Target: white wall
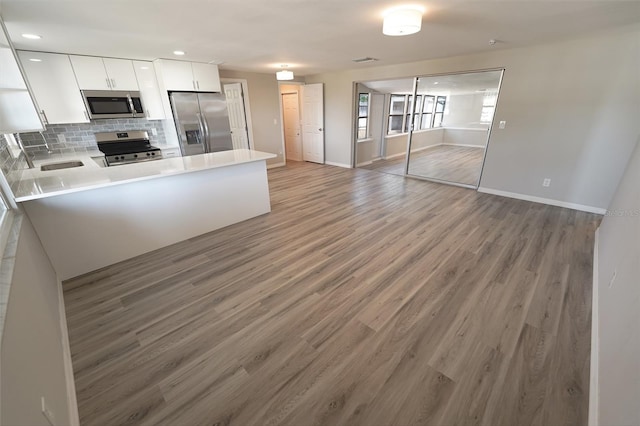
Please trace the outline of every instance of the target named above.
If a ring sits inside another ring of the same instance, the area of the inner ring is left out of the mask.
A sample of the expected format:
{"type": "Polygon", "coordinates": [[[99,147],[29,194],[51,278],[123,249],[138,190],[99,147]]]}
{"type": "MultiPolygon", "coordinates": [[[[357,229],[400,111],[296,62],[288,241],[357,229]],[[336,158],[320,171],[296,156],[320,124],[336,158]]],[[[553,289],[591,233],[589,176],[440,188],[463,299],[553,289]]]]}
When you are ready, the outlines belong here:
{"type": "Polygon", "coordinates": [[[267,74],[224,70],[219,70],[220,78],[234,78],[247,80],[249,100],[253,127],[254,144],[255,150],[276,154],[276,158],[268,160],[267,165],[278,164],[284,162],[283,149],[283,141],[282,126],[280,120],[280,94],[277,80],[274,73],[267,74]]]}
{"type": "Polygon", "coordinates": [[[325,83],[325,115],[326,161],[350,164],[352,136],[352,82],[504,67],[505,71],[495,120],[507,120],[505,130],[495,130],[491,136],[481,187],[605,209],[609,204],[640,129],[640,72],[640,25],[635,25],[584,38],[519,49],[498,50],[494,52],[413,63],[353,70],[308,76],[307,83],[325,83]],[[553,181],[549,189],[540,185],[545,177],[553,181]]]}
{"type": "Polygon", "coordinates": [[[476,129],[472,128],[444,128],[443,138],[442,143],[446,145],[455,145],[479,147],[486,147],[488,139],[488,130],[479,128],[476,129]]]}
{"type": "Polygon", "coordinates": [[[443,118],[442,127],[483,128],[488,129],[489,124],[480,121],[485,93],[475,93],[473,94],[450,94],[447,100],[446,112],[443,118]]]}
{"type": "MultiPolygon", "coordinates": [[[[18,244],[11,289],[2,339],[1,370],[1,425],[49,426],[48,422],[41,413],[41,397],[45,397],[48,408],[54,413],[56,425],[69,425],[72,418],[77,418],[74,399],[71,405],[75,413],[71,414],[65,372],[65,352],[69,363],[66,329],[62,330],[61,321],[65,315],[60,302],[62,290],[52,266],[28,218],[24,216],[18,244]]],[[[73,387],[71,382],[69,391],[73,395],[73,387]]]]}
{"type": "Polygon", "coordinates": [[[600,226],[598,250],[598,289],[593,293],[598,295],[597,303],[598,311],[596,319],[599,343],[598,348],[592,348],[592,353],[598,361],[596,374],[598,379],[597,395],[599,414],[598,425],[640,425],[640,419],[640,157],[640,138],[608,212],[612,216],[605,216],[600,226]],[[610,284],[614,273],[616,279],[610,284]]]}

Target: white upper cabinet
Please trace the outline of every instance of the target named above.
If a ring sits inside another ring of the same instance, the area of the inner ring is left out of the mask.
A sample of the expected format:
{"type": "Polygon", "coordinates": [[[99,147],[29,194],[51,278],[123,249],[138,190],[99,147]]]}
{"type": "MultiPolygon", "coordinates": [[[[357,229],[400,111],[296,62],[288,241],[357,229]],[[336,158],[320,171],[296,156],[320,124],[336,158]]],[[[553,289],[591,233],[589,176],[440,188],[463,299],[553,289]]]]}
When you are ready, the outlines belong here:
{"type": "Polygon", "coordinates": [[[162,76],[166,90],[187,91],[194,91],[196,90],[191,63],[182,61],[164,60],[159,60],[158,62],[160,66],[159,69],[162,74],[162,76]]]}
{"type": "Polygon", "coordinates": [[[123,59],[104,58],[87,56],[71,55],[70,57],[78,84],[81,90],[120,90],[127,91],[129,90],[138,91],[138,86],[135,73],[133,67],[132,61],[123,59]]]}
{"type": "Polygon", "coordinates": [[[216,65],[201,63],[192,63],[193,77],[196,84],[196,90],[206,92],[220,92],[221,88],[218,69],[216,65]]]}
{"type": "Polygon", "coordinates": [[[103,59],[107,75],[112,85],[112,90],[120,90],[135,91],[139,90],[139,86],[137,80],[132,61],[124,59],[105,58],[103,59]]]}
{"type": "Polygon", "coordinates": [[[26,77],[32,90],[40,112],[46,124],[73,123],[85,123],[89,121],[84,102],[68,55],[60,54],[24,51],[18,51],[18,55],[25,71],[26,77]]]}
{"type": "Polygon", "coordinates": [[[162,99],[153,65],[151,62],[141,61],[133,61],[133,65],[142,99],[146,117],[152,120],[166,119],[163,107],[162,99]]]}
{"type": "Polygon", "coordinates": [[[40,118],[33,100],[25,82],[24,77],[21,71],[14,51],[5,32],[3,23],[0,20],[0,133],[8,133],[43,130],[43,124],[40,118]]]}
{"type": "Polygon", "coordinates": [[[216,92],[221,92],[218,68],[216,65],[170,60],[157,60],[158,68],[162,81],[161,85],[165,90],[174,91],[216,92]]]}

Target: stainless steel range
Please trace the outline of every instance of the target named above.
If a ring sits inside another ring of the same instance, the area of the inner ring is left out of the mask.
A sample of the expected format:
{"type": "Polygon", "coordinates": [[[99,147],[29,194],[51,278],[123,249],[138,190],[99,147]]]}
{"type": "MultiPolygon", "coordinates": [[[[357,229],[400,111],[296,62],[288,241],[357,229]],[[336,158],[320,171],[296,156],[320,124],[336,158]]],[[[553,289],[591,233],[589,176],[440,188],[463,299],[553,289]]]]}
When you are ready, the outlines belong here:
{"type": "Polygon", "coordinates": [[[107,132],[95,134],[97,143],[99,150],[105,154],[106,161],[108,166],[119,165],[147,161],[161,159],[163,154],[160,149],[151,145],[147,131],[127,131],[125,132],[107,132]]]}

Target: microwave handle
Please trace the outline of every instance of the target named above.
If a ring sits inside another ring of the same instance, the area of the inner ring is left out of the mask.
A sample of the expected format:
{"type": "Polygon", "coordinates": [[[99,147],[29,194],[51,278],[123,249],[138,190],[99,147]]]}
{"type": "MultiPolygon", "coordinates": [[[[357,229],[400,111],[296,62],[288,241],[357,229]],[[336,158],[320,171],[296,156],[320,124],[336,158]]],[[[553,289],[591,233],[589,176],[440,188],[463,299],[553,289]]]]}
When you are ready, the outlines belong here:
{"type": "Polygon", "coordinates": [[[127,97],[129,105],[130,110],[134,118],[136,115],[136,111],[134,106],[133,101],[130,94],[127,94],[127,97]]]}

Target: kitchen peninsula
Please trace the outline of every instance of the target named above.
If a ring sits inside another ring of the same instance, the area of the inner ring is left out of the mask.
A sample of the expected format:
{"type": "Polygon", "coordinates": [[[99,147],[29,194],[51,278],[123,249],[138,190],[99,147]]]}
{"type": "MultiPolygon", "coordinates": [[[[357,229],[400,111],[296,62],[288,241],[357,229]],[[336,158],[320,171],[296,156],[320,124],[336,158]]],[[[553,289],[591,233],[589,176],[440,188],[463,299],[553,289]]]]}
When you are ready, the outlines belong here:
{"type": "Polygon", "coordinates": [[[38,169],[21,170],[14,188],[15,201],[21,203],[34,226],[60,279],[64,280],[239,222],[271,212],[265,160],[276,157],[270,153],[241,149],[104,168],[85,160],[85,166],[45,172],[38,169]]]}

